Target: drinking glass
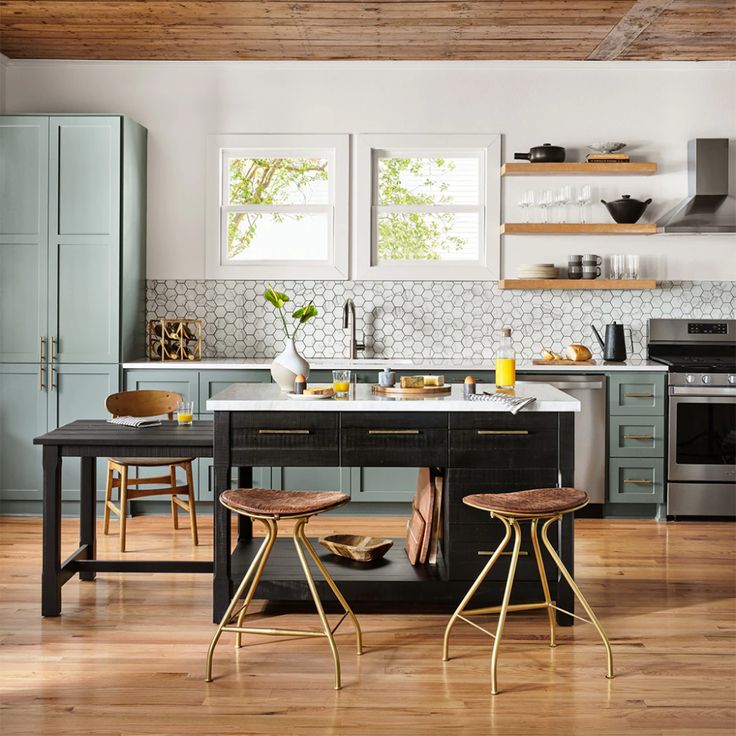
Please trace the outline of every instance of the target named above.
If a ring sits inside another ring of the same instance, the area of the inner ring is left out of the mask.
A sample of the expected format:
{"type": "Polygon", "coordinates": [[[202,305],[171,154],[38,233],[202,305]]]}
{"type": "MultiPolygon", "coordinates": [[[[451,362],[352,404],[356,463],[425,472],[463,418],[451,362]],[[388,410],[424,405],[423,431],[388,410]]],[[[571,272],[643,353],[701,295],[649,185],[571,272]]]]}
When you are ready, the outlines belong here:
{"type": "Polygon", "coordinates": [[[351,371],[343,369],[344,370],[333,370],[332,374],[333,378],[333,389],[335,393],[335,398],[348,398],[349,396],[351,380],[351,371]]]}
{"type": "Polygon", "coordinates": [[[630,279],[639,279],[639,255],[634,255],[630,254],[626,256],[626,261],[625,278],[630,279]]]}
{"type": "Polygon", "coordinates": [[[553,194],[551,190],[545,190],[541,195],[539,206],[543,208],[543,222],[548,224],[549,220],[549,208],[553,205],[554,201],[553,194]]]}
{"type": "Polygon", "coordinates": [[[187,426],[192,425],[193,421],[194,405],[194,401],[181,401],[177,406],[177,421],[180,426],[187,426]]]}
{"type": "Polygon", "coordinates": [[[609,265],[609,278],[616,280],[619,280],[625,278],[626,270],[626,255],[615,254],[610,256],[609,265]]]}
{"type": "Polygon", "coordinates": [[[566,185],[561,187],[558,193],[558,202],[560,205],[560,222],[567,222],[567,206],[570,202],[572,198],[572,189],[570,185],[566,185]]]}
{"type": "Polygon", "coordinates": [[[580,187],[577,199],[580,211],[580,223],[586,223],[586,206],[590,204],[591,200],[591,189],[589,185],[585,185],[580,187]]]}
{"type": "Polygon", "coordinates": [[[529,223],[529,208],[531,204],[529,197],[530,192],[527,190],[522,193],[518,202],[518,206],[524,211],[525,215],[525,222],[529,223]]]}

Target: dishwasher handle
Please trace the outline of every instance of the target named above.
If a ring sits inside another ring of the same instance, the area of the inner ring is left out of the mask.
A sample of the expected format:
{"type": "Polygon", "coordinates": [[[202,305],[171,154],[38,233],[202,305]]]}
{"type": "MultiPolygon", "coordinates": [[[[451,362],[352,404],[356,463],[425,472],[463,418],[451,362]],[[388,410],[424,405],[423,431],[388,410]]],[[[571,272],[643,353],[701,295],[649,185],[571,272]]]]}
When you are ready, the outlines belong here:
{"type": "Polygon", "coordinates": [[[562,390],[602,390],[606,387],[603,381],[585,382],[566,382],[544,381],[553,387],[562,390]]]}

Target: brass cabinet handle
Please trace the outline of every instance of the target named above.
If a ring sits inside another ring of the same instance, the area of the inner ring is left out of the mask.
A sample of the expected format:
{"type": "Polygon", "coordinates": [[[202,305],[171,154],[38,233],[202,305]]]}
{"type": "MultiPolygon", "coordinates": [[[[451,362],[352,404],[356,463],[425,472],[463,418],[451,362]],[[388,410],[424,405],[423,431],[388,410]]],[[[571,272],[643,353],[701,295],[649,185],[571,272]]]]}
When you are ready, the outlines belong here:
{"type": "Polygon", "coordinates": [[[50,389],[54,390],[58,389],[58,385],[55,381],[55,372],[56,348],[57,348],[55,336],[52,336],[51,339],[50,362],[50,389]]]}
{"type": "Polygon", "coordinates": [[[626,398],[654,398],[655,395],[652,393],[625,393],[622,395],[626,398]]]}
{"type": "Polygon", "coordinates": [[[656,438],[652,435],[624,435],[622,439],[629,440],[653,440],[656,438]]]}
{"type": "MultiPolygon", "coordinates": [[[[489,551],[481,550],[476,553],[480,556],[489,556],[493,555],[496,551],[489,551]]],[[[519,556],[526,556],[530,553],[525,550],[519,550],[519,556]]],[[[511,556],[514,552],[502,552],[500,556],[511,556]]]]}
{"type": "Polygon", "coordinates": [[[420,430],[416,429],[372,429],[368,430],[368,435],[420,435],[420,430]]]}
{"type": "Polygon", "coordinates": [[[46,340],[42,335],[40,338],[40,347],[39,370],[39,390],[43,391],[47,388],[44,382],[44,364],[46,359],[45,352],[45,348],[46,340]]]}
{"type": "Polygon", "coordinates": [[[648,485],[653,485],[655,481],[646,479],[624,479],[623,482],[625,484],[648,485]]]}
{"type": "Polygon", "coordinates": [[[260,435],[310,435],[310,429],[258,429],[257,432],[260,435]]]}
{"type": "Polygon", "coordinates": [[[491,435],[515,435],[519,436],[524,435],[529,435],[529,430],[477,430],[477,434],[482,436],[491,435]]]}

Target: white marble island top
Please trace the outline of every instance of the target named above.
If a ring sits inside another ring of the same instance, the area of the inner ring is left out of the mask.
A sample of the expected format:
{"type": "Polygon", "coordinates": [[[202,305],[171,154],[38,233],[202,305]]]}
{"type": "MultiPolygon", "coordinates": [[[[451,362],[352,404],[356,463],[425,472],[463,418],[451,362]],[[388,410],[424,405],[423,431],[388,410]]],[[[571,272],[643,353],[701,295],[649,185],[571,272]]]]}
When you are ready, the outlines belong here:
{"type": "MultiPolygon", "coordinates": [[[[207,411],[284,411],[307,412],[391,412],[395,411],[430,412],[502,412],[507,411],[493,402],[471,401],[464,400],[463,385],[451,385],[451,393],[427,397],[398,398],[373,393],[370,384],[358,384],[352,387],[351,399],[334,399],[296,400],[284,394],[276,384],[252,383],[234,383],[215,395],[206,402],[207,411]]],[[[525,408],[521,412],[580,412],[580,401],[546,383],[517,382],[515,395],[521,397],[533,397],[537,400],[525,408]]],[[[478,383],[477,392],[494,392],[496,386],[478,383]]]]}

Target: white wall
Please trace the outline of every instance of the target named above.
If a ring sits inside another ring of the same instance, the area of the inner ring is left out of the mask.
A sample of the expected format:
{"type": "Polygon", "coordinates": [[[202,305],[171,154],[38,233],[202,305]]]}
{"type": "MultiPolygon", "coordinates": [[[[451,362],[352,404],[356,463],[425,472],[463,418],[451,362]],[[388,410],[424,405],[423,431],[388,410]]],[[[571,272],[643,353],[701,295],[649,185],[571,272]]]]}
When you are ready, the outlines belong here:
{"type": "MultiPolygon", "coordinates": [[[[622,193],[655,199],[645,219],[656,219],[687,194],[686,145],[690,137],[736,137],[736,63],[453,62],[406,63],[102,62],[12,61],[6,71],[6,112],[123,112],[149,128],[148,278],[203,278],[205,146],[207,134],[258,132],[496,132],[504,135],[504,160],[512,160],[513,153],[546,142],[567,146],[569,159],[584,157],[586,143],[603,140],[625,140],[636,158],[658,161],[661,173],[653,177],[590,179],[596,199],[616,198],[622,193]]],[[[648,275],[671,279],[736,279],[736,236],[657,236],[645,238],[504,238],[504,273],[513,276],[517,263],[541,260],[562,263],[570,252],[638,252],[643,255],[648,275]]],[[[516,202],[521,189],[579,183],[581,179],[507,179],[504,220],[519,220],[516,202]]],[[[599,204],[594,218],[607,222],[608,215],[599,204]]]]}

